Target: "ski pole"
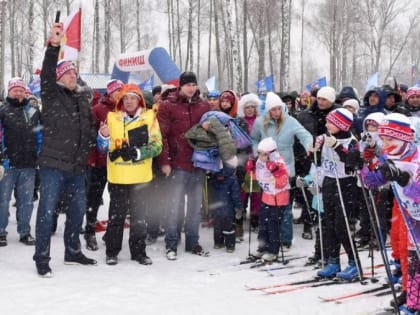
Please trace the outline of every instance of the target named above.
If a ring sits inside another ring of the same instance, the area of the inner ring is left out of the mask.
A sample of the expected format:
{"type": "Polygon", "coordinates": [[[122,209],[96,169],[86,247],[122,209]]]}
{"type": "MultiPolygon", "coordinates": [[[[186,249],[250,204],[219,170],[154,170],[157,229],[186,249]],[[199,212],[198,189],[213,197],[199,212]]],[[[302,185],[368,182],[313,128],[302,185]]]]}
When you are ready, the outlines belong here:
{"type": "Polygon", "coordinates": [[[251,207],[252,205],[251,200],[251,196],[253,189],[253,173],[254,172],[250,171],[250,186],[248,199],[248,203],[247,207],[249,210],[249,218],[250,218],[249,222],[249,226],[248,230],[249,234],[248,241],[248,257],[251,257],[251,221],[251,211],[252,211],[251,207]]]}
{"type": "Polygon", "coordinates": [[[321,213],[320,202],[321,198],[319,190],[319,182],[317,166],[317,151],[315,151],[313,155],[314,155],[315,176],[315,181],[317,201],[318,222],[318,227],[320,242],[321,265],[321,268],[324,269],[325,259],[324,255],[323,236],[322,228],[321,213]]]}
{"type": "MultiPolygon", "coordinates": [[[[372,190],[368,190],[371,203],[369,201],[366,193],[366,189],[364,186],[361,175],[360,170],[357,170],[356,172],[358,179],[361,184],[362,193],[366,204],[367,208],[372,229],[375,237],[379,245],[380,249],[381,257],[385,267],[386,272],[391,289],[394,301],[395,301],[395,305],[398,305],[397,300],[397,296],[395,287],[392,281],[392,273],[390,267],[388,256],[386,249],[384,240],[379,221],[378,213],[377,212],[375,200],[371,191],[372,190]]],[[[400,314],[399,309],[396,309],[398,314],[400,314]]]]}
{"type": "Polygon", "coordinates": [[[333,152],[332,151],[331,158],[331,159],[334,163],[333,170],[334,168],[334,173],[337,185],[337,188],[342,209],[344,219],[348,236],[352,252],[356,261],[355,262],[360,282],[362,285],[366,285],[367,283],[363,280],[363,276],[360,265],[360,261],[357,249],[355,247],[351,233],[348,219],[345,206],[342,192],[340,182],[338,177],[337,164],[337,163],[334,158],[333,152]]]}
{"type": "MultiPolygon", "coordinates": [[[[306,206],[306,210],[308,214],[310,221],[311,219],[310,206],[307,196],[306,192],[304,187],[302,186],[301,188],[302,194],[304,198],[306,206]]],[[[312,228],[312,224],[311,222],[311,226],[312,228]]]]}

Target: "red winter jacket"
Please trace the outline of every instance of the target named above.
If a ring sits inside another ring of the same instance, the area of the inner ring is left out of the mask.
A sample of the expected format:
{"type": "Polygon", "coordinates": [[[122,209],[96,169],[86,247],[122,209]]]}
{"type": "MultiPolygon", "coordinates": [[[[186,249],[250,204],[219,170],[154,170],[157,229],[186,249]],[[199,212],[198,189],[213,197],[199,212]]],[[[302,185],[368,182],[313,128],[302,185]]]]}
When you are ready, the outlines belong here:
{"type": "MultiPolygon", "coordinates": [[[[98,104],[94,105],[92,108],[92,114],[95,120],[96,130],[99,130],[100,122],[106,122],[107,116],[109,111],[114,111],[115,107],[115,103],[109,99],[108,95],[104,95],[101,99],[98,104]]],[[[96,149],[90,152],[88,158],[88,166],[99,167],[106,167],[107,163],[107,154],[98,152],[96,149]]]]}
{"type": "Polygon", "coordinates": [[[161,168],[164,165],[169,165],[173,168],[177,168],[189,171],[193,170],[192,156],[193,150],[187,141],[184,135],[191,127],[198,123],[203,114],[210,110],[209,103],[200,98],[198,90],[190,101],[186,98],[179,94],[179,89],[171,89],[162,94],[158,109],[157,116],[162,136],[163,144],[163,148],[162,152],[158,157],[158,163],[161,168]]]}

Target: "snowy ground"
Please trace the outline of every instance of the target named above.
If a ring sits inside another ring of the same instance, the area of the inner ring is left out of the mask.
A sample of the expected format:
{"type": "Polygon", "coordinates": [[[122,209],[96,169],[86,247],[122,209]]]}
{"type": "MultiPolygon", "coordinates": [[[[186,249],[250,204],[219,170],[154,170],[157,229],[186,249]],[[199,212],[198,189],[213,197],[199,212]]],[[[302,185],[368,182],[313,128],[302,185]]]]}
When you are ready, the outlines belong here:
{"type": "MultiPolygon", "coordinates": [[[[318,296],[328,297],[378,286],[369,282],[364,287],[358,283],[309,288],[283,294],[267,295],[260,291],[248,291],[244,285],[267,285],[311,278],[317,272],[303,267],[304,259],[289,262],[293,268],[275,271],[271,277],[267,272],[247,268],[248,266],[234,266],[248,255],[248,235],[244,236],[247,241],[239,245],[233,255],[221,250],[212,249],[212,229],[202,229],[200,233],[200,243],[211,252],[211,257],[206,258],[184,253],[184,242],[179,248],[177,261],[168,261],[164,256],[164,243],[162,238],[155,244],[148,247],[148,254],[153,260],[153,266],[143,266],[130,260],[127,241],[127,229],[122,252],[119,256],[120,261],[117,266],[109,266],[105,264],[104,244],[100,241],[100,250],[96,252],[83,251],[89,256],[98,260],[98,266],[70,266],[63,263],[64,249],[62,236],[65,216],[60,214],[58,231],[52,239],[52,256],[51,265],[54,275],[52,279],[44,279],[37,276],[32,256],[34,249],[19,243],[16,231],[15,208],[11,208],[8,240],[9,246],[0,248],[0,315],[17,314],[43,315],[48,314],[147,314],[200,314],[204,315],[217,314],[326,314],[374,314],[390,302],[391,295],[376,297],[369,296],[349,299],[340,304],[321,302],[318,296]],[[288,274],[303,269],[307,271],[292,274],[288,274]]],[[[291,250],[288,255],[312,255],[313,241],[304,240],[300,237],[302,225],[295,225],[295,239],[291,250]]],[[[369,266],[367,251],[360,254],[364,266],[369,266]]],[[[378,277],[382,283],[386,272],[381,267],[378,277]]],[[[99,214],[100,218],[106,218],[106,208],[102,207],[99,214]]],[[[256,245],[256,234],[252,233],[252,250],[256,245]]],[[[381,263],[379,253],[376,253],[375,263],[381,263]]],[[[342,266],[348,262],[343,256],[342,266]]],[[[99,241],[103,233],[98,234],[99,241]]]]}

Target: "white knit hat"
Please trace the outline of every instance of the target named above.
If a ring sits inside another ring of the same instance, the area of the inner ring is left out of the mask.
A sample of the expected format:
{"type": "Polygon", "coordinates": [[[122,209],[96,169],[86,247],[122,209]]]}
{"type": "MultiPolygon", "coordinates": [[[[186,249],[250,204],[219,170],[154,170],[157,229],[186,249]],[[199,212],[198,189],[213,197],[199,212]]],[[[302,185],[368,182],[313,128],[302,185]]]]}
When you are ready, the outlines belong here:
{"type": "Polygon", "coordinates": [[[354,109],[354,113],[357,114],[360,108],[359,102],[355,99],[349,99],[345,101],[342,105],[345,109],[346,106],[348,106],[354,109]]]}
{"type": "Polygon", "coordinates": [[[264,139],[260,141],[257,148],[258,152],[271,152],[277,149],[277,147],[276,143],[271,136],[267,138],[264,138],[264,139]]]}
{"type": "Polygon", "coordinates": [[[285,110],[286,105],[284,103],[278,95],[272,92],[268,92],[266,96],[265,104],[265,108],[267,112],[276,107],[281,107],[283,113],[285,110]]]}
{"type": "Polygon", "coordinates": [[[317,93],[317,97],[326,99],[327,100],[332,103],[334,103],[336,99],[336,93],[333,87],[322,87],[317,93]]]}
{"type": "Polygon", "coordinates": [[[238,106],[238,117],[244,117],[245,115],[244,111],[245,107],[251,105],[251,104],[256,106],[257,112],[259,112],[259,108],[261,104],[261,101],[257,95],[252,93],[250,93],[245,95],[244,95],[240,98],[238,106]]]}

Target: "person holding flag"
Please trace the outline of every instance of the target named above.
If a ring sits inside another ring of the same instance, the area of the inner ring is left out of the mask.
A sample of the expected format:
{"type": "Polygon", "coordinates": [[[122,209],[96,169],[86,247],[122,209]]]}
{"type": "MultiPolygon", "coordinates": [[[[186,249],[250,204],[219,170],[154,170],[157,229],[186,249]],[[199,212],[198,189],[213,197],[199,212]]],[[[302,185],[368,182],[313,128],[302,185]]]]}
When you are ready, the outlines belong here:
{"type": "Polygon", "coordinates": [[[64,260],[66,264],[95,265],[97,260],[88,258],[82,253],[79,235],[83,220],[86,204],[85,174],[89,151],[95,147],[96,130],[87,94],[82,92],[77,83],[76,69],[70,61],[63,60],[57,63],[63,34],[63,23],[53,23],[50,36],[46,50],[41,73],[41,95],[43,106],[43,141],[39,159],[41,188],[36,223],[36,242],[34,259],[39,277],[52,277],[52,271],[49,265],[50,258],[50,246],[53,214],[60,197],[63,193],[67,196],[68,204],[67,216],[64,234],[65,253],[64,260]]]}

